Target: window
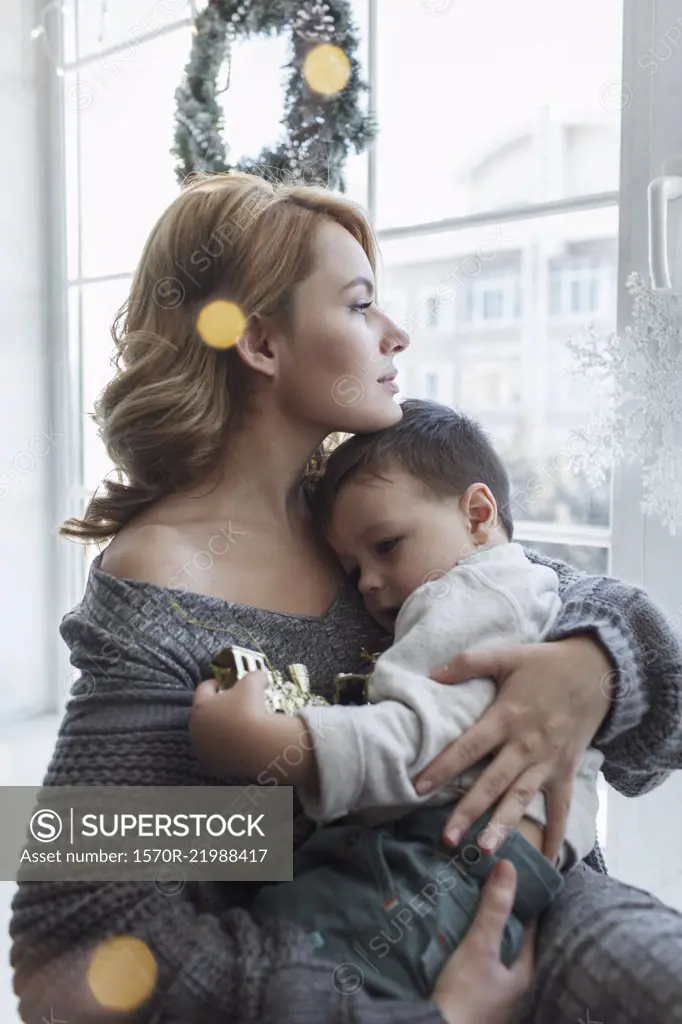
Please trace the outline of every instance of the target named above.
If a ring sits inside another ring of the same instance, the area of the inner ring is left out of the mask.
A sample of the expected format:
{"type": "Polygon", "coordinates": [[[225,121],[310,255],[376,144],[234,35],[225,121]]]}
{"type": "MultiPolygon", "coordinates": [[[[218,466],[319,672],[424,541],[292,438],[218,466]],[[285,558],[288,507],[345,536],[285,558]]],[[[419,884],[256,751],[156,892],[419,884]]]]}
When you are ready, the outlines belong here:
{"type": "Polygon", "coordinates": [[[96,54],[101,48],[122,47],[121,52],[125,54],[125,47],[131,48],[140,45],[145,36],[168,29],[191,14],[191,0],[164,0],[155,4],[143,3],[138,0],[120,0],[104,5],[98,0],[76,0],[78,13],[77,34],[78,56],[82,58],[96,54]]]}
{"type": "Polygon", "coordinates": [[[428,322],[428,326],[435,327],[438,325],[438,316],[439,306],[438,299],[434,296],[429,296],[425,301],[429,317],[428,322]]]}
{"type": "MultiPolygon", "coordinates": [[[[587,211],[576,210],[543,218],[518,219],[512,232],[503,223],[423,234],[413,238],[388,238],[383,241],[385,287],[392,293],[398,280],[405,289],[410,272],[433,293],[445,280],[457,289],[470,316],[454,328],[452,337],[428,339],[425,331],[397,360],[400,378],[413,383],[415,398],[431,393],[422,372],[449,373],[453,386],[446,400],[479,420],[489,430],[509,468],[513,482],[514,518],[521,523],[546,522],[577,529],[599,527],[603,558],[609,546],[609,486],[596,490],[574,471],[575,435],[589,424],[589,409],[579,402],[562,401],[558,414],[554,383],[560,378],[570,399],[569,377],[563,366],[565,335],[556,336],[547,318],[545,283],[549,274],[550,255],[557,239],[575,240],[575,244],[599,231],[603,239],[617,239],[618,213],[616,206],[587,211]],[[504,239],[507,232],[516,247],[513,255],[493,250],[497,239],[504,239]],[[493,257],[485,270],[470,257],[478,251],[493,257]],[[527,316],[515,318],[519,289],[527,316]],[[487,327],[496,328],[489,343],[485,335],[487,327]],[[501,311],[505,319],[492,318],[501,311]]],[[[613,302],[607,323],[615,327],[617,310],[613,302]]]]}
{"type": "Polygon", "coordinates": [[[550,266],[549,287],[549,312],[552,317],[588,317],[592,314],[603,314],[608,311],[608,304],[613,291],[612,284],[616,271],[616,254],[614,250],[611,256],[603,260],[593,259],[569,259],[553,261],[550,266]]]}
{"type": "Polygon", "coordinates": [[[534,550],[546,555],[550,558],[568,562],[584,572],[594,575],[607,575],[609,571],[609,565],[608,550],[602,547],[571,545],[527,539],[526,545],[534,550]]]}
{"type": "Polygon", "coordinates": [[[400,368],[400,376],[410,383],[405,387],[401,387],[401,397],[419,398],[447,405],[452,405],[454,400],[454,388],[452,367],[447,365],[443,367],[422,362],[400,368]]]}
{"type": "MultiPolygon", "coordinates": [[[[433,294],[425,294],[416,302],[411,304],[406,316],[399,319],[406,319],[409,325],[408,331],[417,329],[426,330],[438,327],[440,320],[440,306],[439,299],[433,294]]],[[[391,287],[395,287],[399,282],[391,275],[388,279],[391,283],[391,287]]],[[[418,279],[415,274],[412,284],[416,284],[418,279]]],[[[401,304],[401,309],[405,308],[404,304],[401,304]]]]}
{"type": "Polygon", "coordinates": [[[178,82],[191,45],[190,29],[184,27],[117,55],[84,66],[65,76],[65,95],[75,97],[86,108],[79,117],[80,177],[80,277],[101,277],[131,272],[139,257],[146,238],[157,217],[178,193],[170,150],[174,112],[174,85],[178,82]],[[146,109],[154,111],[154,117],[140,117],[139,102],[141,94],[145,99],[146,109]]]}
{"type": "Polygon", "coordinates": [[[556,6],[544,0],[459,0],[436,11],[437,4],[419,4],[410,0],[376,0],[377,19],[376,108],[381,131],[376,150],[376,217],[379,230],[564,198],[568,195],[586,194],[582,183],[599,185],[588,191],[605,191],[618,188],[619,133],[617,100],[605,86],[621,78],[623,0],[577,0],[561,11],[558,32],[556,6]],[[595,167],[598,173],[576,175],[574,168],[595,167]],[[581,127],[596,124],[594,140],[581,127]],[[580,54],[580,75],[575,75],[575,55],[580,54]]]}
{"type": "Polygon", "coordinates": [[[503,317],[505,304],[504,302],[505,292],[500,288],[486,288],[482,290],[482,319],[500,319],[503,317]]]}
{"type": "Polygon", "coordinates": [[[497,321],[512,321],[520,318],[522,305],[521,290],[518,274],[512,273],[497,278],[481,272],[480,277],[473,278],[467,285],[466,299],[463,310],[463,318],[464,322],[482,326],[497,321]]]}
{"type": "Polygon", "coordinates": [[[391,292],[389,293],[382,293],[379,297],[379,303],[382,309],[397,323],[403,323],[407,320],[408,308],[407,298],[403,292],[391,292]]]}
{"type": "Polygon", "coordinates": [[[480,363],[472,359],[462,359],[463,365],[461,372],[462,385],[461,390],[461,404],[480,410],[488,410],[497,412],[506,406],[511,394],[510,380],[505,379],[503,367],[499,364],[480,363]]]}
{"type": "Polygon", "coordinates": [[[113,469],[97,433],[97,429],[91,418],[95,401],[114,373],[112,361],[115,351],[115,347],[110,330],[115,315],[127,296],[132,278],[124,278],[85,285],[80,288],[83,345],[82,368],[82,385],[84,486],[92,492],[113,469]]]}
{"type": "Polygon", "coordinates": [[[425,376],[425,392],[426,390],[425,398],[429,400],[437,400],[439,387],[438,374],[436,373],[427,373],[425,376]]]}

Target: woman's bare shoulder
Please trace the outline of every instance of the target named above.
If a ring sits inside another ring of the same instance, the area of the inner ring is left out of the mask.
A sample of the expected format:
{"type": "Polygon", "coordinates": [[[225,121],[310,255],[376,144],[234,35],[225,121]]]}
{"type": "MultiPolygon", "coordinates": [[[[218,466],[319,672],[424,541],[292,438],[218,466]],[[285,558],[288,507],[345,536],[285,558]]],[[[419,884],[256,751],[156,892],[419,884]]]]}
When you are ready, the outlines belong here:
{"type": "Polygon", "coordinates": [[[164,524],[151,523],[126,528],[113,538],[103,553],[100,569],[114,577],[148,583],[165,587],[173,586],[172,580],[191,556],[191,546],[183,532],[176,527],[164,524]]]}

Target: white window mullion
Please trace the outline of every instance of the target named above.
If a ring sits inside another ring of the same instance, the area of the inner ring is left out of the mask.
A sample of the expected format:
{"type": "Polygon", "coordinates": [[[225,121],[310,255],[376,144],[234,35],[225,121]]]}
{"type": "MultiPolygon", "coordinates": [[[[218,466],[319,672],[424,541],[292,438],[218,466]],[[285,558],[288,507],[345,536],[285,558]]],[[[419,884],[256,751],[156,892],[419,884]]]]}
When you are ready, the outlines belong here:
{"type": "MultiPolygon", "coordinates": [[[[651,58],[652,48],[665,49],[663,41],[672,26],[682,26],[679,0],[625,0],[625,26],[623,76],[624,109],[622,131],[619,285],[619,334],[630,320],[632,301],[624,286],[630,272],[636,271],[648,278],[647,185],[660,172],[665,159],[682,154],[682,120],[679,116],[678,99],[682,91],[682,53],[678,51],[665,61],[651,58]]],[[[608,870],[627,882],[654,892],[668,903],[682,909],[682,816],[670,810],[682,806],[682,774],[678,772],[654,792],[632,802],[610,790],[608,801],[608,870]]],[[[640,513],[640,470],[634,468],[619,469],[614,475],[612,566],[614,574],[644,587],[672,617],[680,603],[678,575],[674,568],[682,562],[682,536],[673,537],[655,520],[640,513]]]]}

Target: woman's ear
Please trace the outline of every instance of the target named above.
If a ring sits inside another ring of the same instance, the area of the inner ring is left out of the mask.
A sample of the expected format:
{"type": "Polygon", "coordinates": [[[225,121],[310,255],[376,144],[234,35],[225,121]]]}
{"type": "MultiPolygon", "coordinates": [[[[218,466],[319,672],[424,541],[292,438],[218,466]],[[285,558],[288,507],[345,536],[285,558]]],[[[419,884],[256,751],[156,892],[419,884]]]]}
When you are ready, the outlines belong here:
{"type": "Polygon", "coordinates": [[[478,547],[488,543],[493,529],[497,525],[498,517],[497,505],[494,497],[487,485],[480,483],[475,483],[469,486],[462,499],[462,508],[469,522],[472,539],[478,547]]]}
{"type": "Polygon", "coordinates": [[[243,362],[251,369],[273,377],[276,372],[278,361],[278,345],[279,335],[271,319],[260,314],[253,314],[248,317],[242,334],[235,346],[243,362]]]}

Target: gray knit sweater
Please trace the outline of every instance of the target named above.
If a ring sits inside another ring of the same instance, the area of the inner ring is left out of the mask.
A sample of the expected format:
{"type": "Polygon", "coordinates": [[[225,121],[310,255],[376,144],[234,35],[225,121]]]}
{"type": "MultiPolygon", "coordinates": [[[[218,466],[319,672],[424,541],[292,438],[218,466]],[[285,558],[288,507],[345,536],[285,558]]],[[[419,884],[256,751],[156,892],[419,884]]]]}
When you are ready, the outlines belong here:
{"type": "MultiPolygon", "coordinates": [[[[13,900],[11,957],[23,1021],[62,1019],[72,1024],[112,1018],[86,1003],[84,978],[91,949],[108,935],[133,934],[143,939],[154,954],[159,968],[155,995],[133,1019],[144,1022],[198,1024],[401,1024],[443,1024],[436,1004],[375,1001],[363,994],[341,994],[332,983],[333,966],[310,954],[300,931],[281,922],[258,928],[247,911],[256,883],[191,883],[177,895],[163,895],[152,882],[83,883],[24,882],[13,900]]],[[[62,620],[61,633],[81,674],[65,714],[44,784],[168,785],[221,784],[204,771],[189,746],[188,719],[195,685],[209,676],[208,663],[217,650],[230,643],[263,648],[275,667],[305,662],[318,692],[329,695],[336,672],[362,670],[361,649],[378,650],[387,637],[366,613],[358,593],[345,581],[332,607],[321,617],[268,612],[218,599],[112,577],[99,569],[100,556],[94,561],[83,601],[62,620]]],[[[682,765],[682,644],[661,612],[643,592],[614,580],[584,576],[567,566],[528,552],[532,561],[548,563],[559,575],[564,608],[548,640],[589,632],[602,642],[616,667],[618,694],[594,743],[605,754],[604,773],[608,781],[627,796],[645,793],[682,765]]],[[[596,870],[605,870],[598,848],[587,859],[596,870]]]]}

